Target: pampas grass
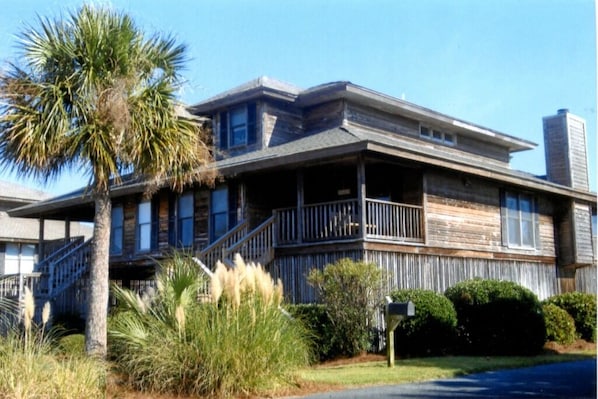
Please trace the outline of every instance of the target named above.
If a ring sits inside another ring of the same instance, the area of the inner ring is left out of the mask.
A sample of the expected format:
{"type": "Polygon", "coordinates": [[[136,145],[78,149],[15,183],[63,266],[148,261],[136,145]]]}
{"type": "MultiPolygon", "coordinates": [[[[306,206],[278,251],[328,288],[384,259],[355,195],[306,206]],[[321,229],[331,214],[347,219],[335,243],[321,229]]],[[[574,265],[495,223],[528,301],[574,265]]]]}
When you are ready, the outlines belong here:
{"type": "Polygon", "coordinates": [[[300,324],[283,313],[280,308],[283,297],[282,284],[275,282],[260,264],[246,264],[239,255],[234,258],[234,267],[228,268],[222,263],[217,263],[210,285],[210,301],[184,300],[184,292],[194,292],[204,285],[202,279],[204,275],[188,257],[176,254],[172,261],[162,267],[170,273],[163,273],[159,278],[161,288],[151,307],[144,313],[140,313],[136,307],[128,305],[126,291],[118,288],[114,291],[123,307],[111,317],[109,331],[110,353],[135,388],[151,392],[167,392],[171,394],[227,396],[257,393],[274,385],[294,381],[294,371],[308,363],[310,354],[305,331],[300,324]],[[184,282],[177,276],[188,275],[184,282]],[[172,295],[176,291],[181,295],[172,295]]]}

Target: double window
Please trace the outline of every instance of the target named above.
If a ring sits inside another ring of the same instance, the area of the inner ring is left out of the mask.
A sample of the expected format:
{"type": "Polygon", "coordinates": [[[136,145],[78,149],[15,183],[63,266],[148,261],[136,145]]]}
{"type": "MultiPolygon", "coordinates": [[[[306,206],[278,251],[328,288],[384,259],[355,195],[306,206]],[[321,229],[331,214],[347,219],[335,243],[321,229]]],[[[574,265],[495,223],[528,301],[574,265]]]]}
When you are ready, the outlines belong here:
{"type": "Polygon", "coordinates": [[[236,107],[220,113],[219,118],[220,127],[219,136],[221,149],[225,149],[241,147],[255,143],[257,138],[256,125],[256,104],[253,103],[236,107]]]}
{"type": "Polygon", "coordinates": [[[535,200],[531,195],[521,193],[505,191],[502,198],[503,239],[503,243],[509,247],[530,248],[539,248],[538,218],[535,200]]]}
{"type": "Polygon", "coordinates": [[[426,126],[420,125],[420,137],[447,145],[451,145],[452,146],[456,144],[456,136],[452,133],[436,129],[431,128],[426,126]]]}

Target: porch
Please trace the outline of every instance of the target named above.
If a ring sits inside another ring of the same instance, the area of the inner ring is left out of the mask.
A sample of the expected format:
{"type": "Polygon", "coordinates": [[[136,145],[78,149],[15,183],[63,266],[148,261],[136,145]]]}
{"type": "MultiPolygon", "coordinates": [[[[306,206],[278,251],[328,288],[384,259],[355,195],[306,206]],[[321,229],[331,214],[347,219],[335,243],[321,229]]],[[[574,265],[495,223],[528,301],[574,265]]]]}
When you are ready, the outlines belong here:
{"type": "Polygon", "coordinates": [[[369,198],[364,198],[362,205],[358,199],[341,200],[284,208],[274,209],[271,216],[251,231],[247,220],[241,222],[199,253],[198,257],[207,265],[213,265],[218,261],[231,262],[235,254],[238,253],[247,261],[259,262],[265,266],[274,260],[276,248],[289,248],[338,242],[363,241],[373,240],[404,244],[408,243],[417,244],[425,241],[423,206],[413,205],[369,198]]]}

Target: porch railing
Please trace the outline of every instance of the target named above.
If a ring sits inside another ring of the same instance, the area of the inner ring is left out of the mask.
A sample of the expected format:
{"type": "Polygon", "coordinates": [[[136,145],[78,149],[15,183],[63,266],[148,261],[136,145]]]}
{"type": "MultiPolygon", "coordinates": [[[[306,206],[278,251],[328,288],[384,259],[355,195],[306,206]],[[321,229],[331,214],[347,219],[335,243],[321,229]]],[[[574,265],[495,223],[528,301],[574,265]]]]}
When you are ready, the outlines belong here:
{"type": "Polygon", "coordinates": [[[214,268],[217,261],[219,260],[224,261],[226,255],[225,250],[238,242],[248,233],[248,221],[243,221],[207,247],[199,252],[198,257],[202,262],[210,268],[214,268]]]}
{"type": "Polygon", "coordinates": [[[13,274],[0,276],[0,298],[6,298],[20,300],[25,286],[28,287],[34,293],[40,280],[40,273],[33,272],[35,273],[29,273],[13,274]]]}
{"type": "MultiPolygon", "coordinates": [[[[275,210],[275,216],[277,245],[287,245],[300,243],[330,241],[352,239],[362,237],[361,226],[361,220],[358,199],[304,205],[301,209],[301,224],[297,208],[286,208],[275,210]]],[[[366,222],[363,234],[365,238],[407,242],[423,242],[424,236],[422,207],[414,205],[371,199],[365,199],[366,222]]]]}
{"type": "Polygon", "coordinates": [[[255,262],[264,265],[268,264],[274,257],[274,215],[252,231],[240,241],[225,249],[224,253],[224,257],[230,259],[238,252],[245,262],[255,262]]]}

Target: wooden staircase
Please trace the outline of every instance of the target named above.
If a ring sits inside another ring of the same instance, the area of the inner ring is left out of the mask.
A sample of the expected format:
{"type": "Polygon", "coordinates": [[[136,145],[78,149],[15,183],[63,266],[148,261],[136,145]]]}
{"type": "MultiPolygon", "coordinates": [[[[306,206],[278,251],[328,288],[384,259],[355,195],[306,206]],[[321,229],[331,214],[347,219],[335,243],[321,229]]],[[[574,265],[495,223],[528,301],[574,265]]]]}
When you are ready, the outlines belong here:
{"type": "Polygon", "coordinates": [[[65,240],[62,246],[58,246],[44,259],[36,265],[33,273],[0,276],[0,298],[10,299],[21,302],[23,298],[25,286],[31,290],[36,300],[36,310],[40,311],[44,303],[49,301],[52,305],[52,311],[54,315],[61,313],[77,313],[84,316],[86,296],[81,294],[82,281],[89,268],[91,256],[91,240],[85,241],[83,237],[78,237],[65,240]]]}
{"type": "Polygon", "coordinates": [[[229,266],[233,266],[233,258],[236,253],[239,253],[245,262],[250,262],[259,263],[265,267],[274,259],[275,236],[274,232],[275,224],[275,216],[271,216],[254,229],[249,232],[247,221],[243,221],[198,254],[198,259],[209,268],[214,269],[216,262],[220,261],[229,266]]]}

